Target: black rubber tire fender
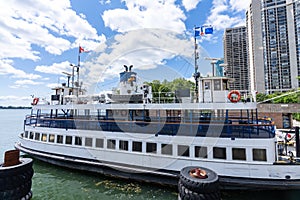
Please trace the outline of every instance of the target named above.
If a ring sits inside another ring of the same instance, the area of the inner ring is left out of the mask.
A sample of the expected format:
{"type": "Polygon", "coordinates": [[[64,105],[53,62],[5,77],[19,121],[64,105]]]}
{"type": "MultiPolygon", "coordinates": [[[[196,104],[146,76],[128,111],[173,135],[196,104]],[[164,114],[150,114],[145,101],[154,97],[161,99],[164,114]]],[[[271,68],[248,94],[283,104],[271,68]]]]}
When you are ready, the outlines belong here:
{"type": "Polygon", "coordinates": [[[184,167],[180,172],[180,180],[185,187],[186,188],[197,193],[201,193],[202,194],[207,193],[211,193],[219,190],[219,179],[217,174],[213,171],[207,168],[194,166],[187,166],[189,167],[184,167]],[[207,175],[207,178],[203,179],[196,178],[190,175],[190,171],[195,168],[199,168],[206,171],[207,175]]]}
{"type": "Polygon", "coordinates": [[[181,181],[180,182],[179,180],[178,185],[179,196],[181,200],[220,200],[221,198],[221,196],[220,191],[216,191],[211,193],[199,193],[192,191],[188,189],[183,185],[181,181]]]}

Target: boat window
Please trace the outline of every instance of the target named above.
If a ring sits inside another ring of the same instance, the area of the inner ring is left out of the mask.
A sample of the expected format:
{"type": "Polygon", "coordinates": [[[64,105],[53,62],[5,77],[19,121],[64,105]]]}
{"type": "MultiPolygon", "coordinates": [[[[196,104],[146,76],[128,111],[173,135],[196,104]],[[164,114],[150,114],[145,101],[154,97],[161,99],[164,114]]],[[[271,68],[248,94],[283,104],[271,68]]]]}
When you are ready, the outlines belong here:
{"type": "Polygon", "coordinates": [[[62,144],[63,142],[63,135],[57,135],[57,143],[58,143],[62,144]]]}
{"type": "Polygon", "coordinates": [[[107,148],[110,149],[115,149],[116,141],[117,140],[112,139],[108,139],[107,142],[107,148]]]}
{"type": "Polygon", "coordinates": [[[223,80],[223,90],[229,90],[228,87],[229,89],[228,81],[227,80],[223,80]]]}
{"type": "Polygon", "coordinates": [[[165,155],[172,155],[173,153],[172,148],[172,144],[161,144],[161,153],[165,155]]]}
{"type": "Polygon", "coordinates": [[[85,113],[84,111],[86,110],[78,110],[78,117],[82,117],[86,114],[85,113]]]}
{"type": "Polygon", "coordinates": [[[204,89],[206,90],[210,90],[210,82],[205,82],[204,85],[204,89]]]}
{"type": "Polygon", "coordinates": [[[93,138],[86,137],[85,140],[85,146],[92,147],[92,144],[93,138]]]}
{"type": "Polygon", "coordinates": [[[128,114],[127,110],[121,110],[121,116],[123,117],[127,117],[128,115],[128,114]]]}
{"type": "Polygon", "coordinates": [[[253,149],[252,153],[253,155],[253,160],[256,161],[267,161],[266,153],[266,149],[253,149]]]}
{"type": "Polygon", "coordinates": [[[99,138],[96,138],[96,147],[99,148],[103,148],[104,146],[104,140],[99,138]]]}
{"type": "Polygon", "coordinates": [[[90,110],[89,109],[85,109],[84,112],[85,116],[90,116],[90,110]]]}
{"type": "Polygon", "coordinates": [[[72,143],[72,136],[66,136],[66,142],[64,143],[69,144],[71,145],[72,143]]]}
{"type": "Polygon", "coordinates": [[[216,147],[214,147],[213,150],[213,158],[222,159],[226,159],[226,148],[216,147]]]}
{"type": "Polygon", "coordinates": [[[142,152],[142,142],[133,141],[132,146],[132,151],[138,152],[142,152]]]}
{"type": "Polygon", "coordinates": [[[37,133],[36,131],[35,136],[35,140],[39,141],[40,139],[40,133],[37,133]]]}
{"type": "Polygon", "coordinates": [[[214,80],[214,90],[216,91],[221,90],[221,84],[220,80],[214,80]]]}
{"type": "Polygon", "coordinates": [[[149,153],[156,153],[157,151],[157,144],[155,143],[146,143],[146,152],[149,153]]]}
{"type": "Polygon", "coordinates": [[[47,134],[42,134],[42,141],[45,142],[47,141],[47,134]]]}
{"type": "Polygon", "coordinates": [[[176,155],[181,156],[189,157],[189,146],[185,145],[178,145],[178,151],[177,152],[178,154],[176,155]]]}
{"type": "Polygon", "coordinates": [[[202,158],[207,158],[207,147],[199,146],[195,146],[195,157],[202,158]]]}
{"type": "Polygon", "coordinates": [[[81,146],[82,144],[82,137],[76,136],[75,137],[75,145],[77,145],[81,146]]]}
{"type": "Polygon", "coordinates": [[[29,139],[33,139],[34,135],[34,132],[30,132],[29,139]]]}
{"type": "Polygon", "coordinates": [[[235,160],[246,160],[246,150],[243,148],[232,148],[232,159],[235,160]]]}
{"type": "Polygon", "coordinates": [[[74,115],[75,111],[76,110],[71,109],[70,112],[70,116],[71,118],[74,117],[75,113],[74,115]]]}
{"type": "Polygon", "coordinates": [[[49,134],[48,142],[52,142],[53,144],[55,137],[55,135],[53,134],[49,134]]]}
{"type": "Polygon", "coordinates": [[[120,140],[119,143],[119,148],[120,150],[124,150],[128,151],[128,141],[126,141],[120,140]]]}
{"type": "Polygon", "coordinates": [[[113,115],[113,111],[111,110],[106,110],[107,114],[107,117],[112,117],[113,115]]]}
{"type": "Polygon", "coordinates": [[[28,138],[28,131],[25,131],[25,138],[28,138]]]}

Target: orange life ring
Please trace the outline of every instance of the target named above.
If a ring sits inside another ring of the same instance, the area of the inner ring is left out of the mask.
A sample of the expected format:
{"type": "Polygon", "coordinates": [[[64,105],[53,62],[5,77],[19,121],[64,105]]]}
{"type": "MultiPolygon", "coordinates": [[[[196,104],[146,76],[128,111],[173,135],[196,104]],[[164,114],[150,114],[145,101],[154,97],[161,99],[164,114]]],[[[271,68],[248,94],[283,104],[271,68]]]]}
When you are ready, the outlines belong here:
{"type": "Polygon", "coordinates": [[[37,105],[39,101],[39,98],[34,98],[32,104],[33,105],[37,105]]]}
{"type": "Polygon", "coordinates": [[[237,103],[241,98],[241,96],[240,92],[236,90],[232,90],[228,95],[228,99],[233,103],[237,103]]]}

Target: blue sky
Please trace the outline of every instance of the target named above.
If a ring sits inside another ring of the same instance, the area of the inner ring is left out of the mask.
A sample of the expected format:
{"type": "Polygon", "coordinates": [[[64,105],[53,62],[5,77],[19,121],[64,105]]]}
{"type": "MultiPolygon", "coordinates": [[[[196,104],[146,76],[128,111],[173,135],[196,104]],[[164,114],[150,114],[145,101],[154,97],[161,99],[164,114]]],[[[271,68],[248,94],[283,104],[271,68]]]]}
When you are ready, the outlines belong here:
{"type": "Polygon", "coordinates": [[[81,53],[80,77],[84,87],[91,93],[99,93],[116,86],[118,75],[123,69],[123,64],[133,64],[135,69],[141,77],[141,81],[150,81],[154,79],[170,79],[177,77],[191,78],[193,71],[193,26],[212,25],[215,33],[198,38],[200,53],[199,69],[202,74],[207,74],[210,68],[210,64],[204,57],[223,57],[223,46],[222,39],[225,28],[245,25],[245,12],[251,0],[138,0],[42,0],[8,0],[0,2],[0,48],[0,80],[1,86],[0,105],[27,106],[33,101],[30,95],[48,99],[52,93],[51,88],[66,81],[66,77],[61,72],[71,72],[70,63],[77,64],[78,52],[79,45],[90,53],[81,53]]]}

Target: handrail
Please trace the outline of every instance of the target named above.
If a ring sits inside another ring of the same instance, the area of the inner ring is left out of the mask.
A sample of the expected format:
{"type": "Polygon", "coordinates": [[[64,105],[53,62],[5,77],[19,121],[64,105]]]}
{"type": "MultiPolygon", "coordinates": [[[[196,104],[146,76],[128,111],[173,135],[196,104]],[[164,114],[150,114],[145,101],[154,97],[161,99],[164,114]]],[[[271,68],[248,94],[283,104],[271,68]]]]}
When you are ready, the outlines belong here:
{"type": "Polygon", "coordinates": [[[178,134],[182,135],[199,136],[204,136],[209,132],[207,132],[211,126],[223,127],[220,133],[220,137],[228,137],[249,138],[254,137],[271,138],[275,136],[275,127],[271,124],[229,124],[210,121],[211,122],[185,122],[179,121],[175,122],[161,121],[139,121],[117,120],[108,119],[100,120],[76,119],[50,119],[52,118],[44,119],[33,118],[26,123],[26,125],[37,127],[59,128],[64,129],[97,130],[100,130],[113,132],[115,131],[120,132],[136,132],[148,134],[152,133],[156,135],[162,134],[163,135],[174,135],[178,134]],[[183,127],[187,126],[193,129],[186,128],[180,129],[181,125],[183,127]],[[33,120],[33,123],[30,121],[33,120]]]}
{"type": "MultiPolygon", "coordinates": [[[[181,120],[174,121],[163,120],[166,119],[173,119],[168,117],[161,117],[156,119],[162,119],[160,120],[154,120],[151,116],[151,121],[137,120],[119,120],[123,118],[105,119],[98,119],[97,117],[93,118],[86,119],[82,118],[44,118],[30,117],[30,119],[34,119],[46,121],[83,121],[87,122],[92,121],[111,122],[121,122],[127,123],[138,122],[143,123],[141,122],[150,123],[160,123],[162,122],[170,124],[196,124],[203,125],[207,124],[214,125],[223,125],[221,124],[228,126],[273,126],[273,124],[269,123],[259,123],[255,124],[251,123],[235,124],[229,123],[225,123],[225,119],[223,123],[217,123],[221,121],[223,120],[215,120],[217,121],[211,120],[200,120],[196,118],[195,119],[195,120],[190,120],[190,118],[186,118],[187,120],[182,120],[185,118],[180,118],[181,120]],[[91,120],[94,119],[96,120],[91,120]]],[[[235,121],[233,122],[237,122],[239,121],[235,121]]],[[[254,121],[249,121],[252,122],[254,121]]]]}

